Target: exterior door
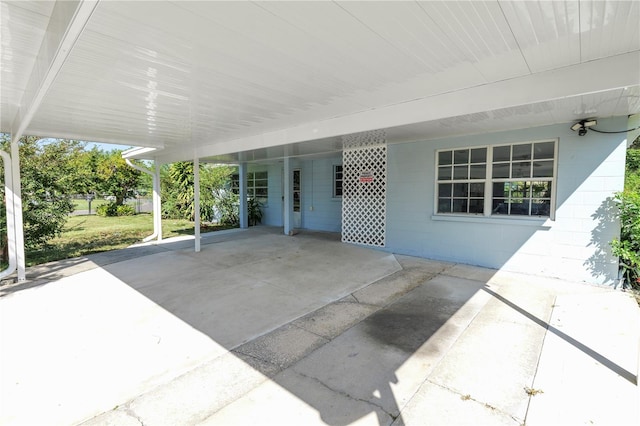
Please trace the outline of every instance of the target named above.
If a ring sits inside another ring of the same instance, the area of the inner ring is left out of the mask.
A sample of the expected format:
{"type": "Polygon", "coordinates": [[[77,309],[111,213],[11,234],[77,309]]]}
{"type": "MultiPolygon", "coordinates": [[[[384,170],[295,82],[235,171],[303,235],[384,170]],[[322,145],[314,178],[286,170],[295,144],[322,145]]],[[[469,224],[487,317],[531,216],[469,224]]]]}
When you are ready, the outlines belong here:
{"type": "Polygon", "coordinates": [[[301,204],[301,173],[300,169],[294,169],[293,172],[293,228],[301,228],[301,211],[302,213],[301,204]]]}

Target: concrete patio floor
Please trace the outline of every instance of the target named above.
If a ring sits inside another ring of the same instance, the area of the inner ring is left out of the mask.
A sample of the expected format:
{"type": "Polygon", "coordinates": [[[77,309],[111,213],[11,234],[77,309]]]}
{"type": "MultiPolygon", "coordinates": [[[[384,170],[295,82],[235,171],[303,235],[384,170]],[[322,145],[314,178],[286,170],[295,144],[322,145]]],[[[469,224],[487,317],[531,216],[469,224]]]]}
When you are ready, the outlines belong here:
{"type": "Polygon", "coordinates": [[[629,294],[605,288],[403,256],[340,243],[334,234],[302,233],[294,237],[282,236],[279,229],[260,227],[203,236],[201,253],[193,253],[193,240],[179,239],[40,266],[28,270],[29,282],[0,287],[1,350],[0,355],[0,424],[126,425],[331,424],[414,425],[435,424],[640,424],[640,393],[637,386],[640,332],[640,310],[629,294]]]}

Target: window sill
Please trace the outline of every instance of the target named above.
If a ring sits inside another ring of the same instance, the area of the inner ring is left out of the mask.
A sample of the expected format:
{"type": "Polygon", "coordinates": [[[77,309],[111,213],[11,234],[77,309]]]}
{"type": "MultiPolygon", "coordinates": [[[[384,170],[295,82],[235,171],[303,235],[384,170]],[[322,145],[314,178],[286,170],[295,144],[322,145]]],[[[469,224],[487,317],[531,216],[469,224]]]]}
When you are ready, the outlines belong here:
{"type": "Polygon", "coordinates": [[[430,217],[434,221],[466,222],[471,223],[485,223],[500,225],[513,225],[537,227],[543,229],[550,229],[553,223],[553,221],[549,218],[527,217],[517,218],[505,216],[501,216],[467,215],[441,214],[435,214],[430,217]]]}

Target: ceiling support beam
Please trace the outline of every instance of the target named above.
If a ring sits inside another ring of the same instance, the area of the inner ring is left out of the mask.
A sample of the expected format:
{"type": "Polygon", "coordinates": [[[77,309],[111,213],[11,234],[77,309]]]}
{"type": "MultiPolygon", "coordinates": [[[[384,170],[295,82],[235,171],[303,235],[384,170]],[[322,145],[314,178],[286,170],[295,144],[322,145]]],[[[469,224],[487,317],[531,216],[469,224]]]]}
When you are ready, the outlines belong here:
{"type": "MultiPolygon", "coordinates": [[[[201,157],[205,157],[252,150],[338,136],[347,134],[418,123],[531,104],[640,85],[640,51],[633,52],[566,67],[444,93],[320,121],[305,123],[294,127],[226,141],[216,141],[198,148],[201,157]]],[[[156,153],[166,162],[179,161],[183,152],[166,150],[156,153]]]]}
{"type": "Polygon", "coordinates": [[[53,9],[45,35],[23,94],[17,114],[13,121],[11,130],[12,138],[12,143],[16,143],[23,135],[45,96],[55,79],[98,4],[99,0],[82,0],[78,1],[57,1],[53,9]]]}

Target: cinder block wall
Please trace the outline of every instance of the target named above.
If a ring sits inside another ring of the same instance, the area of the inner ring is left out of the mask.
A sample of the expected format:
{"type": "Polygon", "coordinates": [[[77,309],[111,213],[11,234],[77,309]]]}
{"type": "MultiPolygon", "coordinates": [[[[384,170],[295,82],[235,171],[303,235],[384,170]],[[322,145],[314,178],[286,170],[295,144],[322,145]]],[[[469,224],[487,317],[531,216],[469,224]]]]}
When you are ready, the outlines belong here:
{"type": "MultiPolygon", "coordinates": [[[[582,138],[568,128],[572,123],[557,125],[513,131],[390,145],[388,157],[389,168],[387,195],[387,250],[398,253],[573,280],[597,283],[613,283],[617,276],[617,260],[612,257],[608,242],[619,234],[619,223],[606,220],[607,209],[611,206],[610,199],[615,192],[623,189],[626,146],[626,134],[601,134],[590,132],[582,138]],[[522,221],[480,217],[448,218],[434,214],[435,166],[435,154],[438,149],[536,141],[556,138],[558,142],[557,194],[555,219],[541,226],[539,221],[522,221]]],[[[627,117],[599,120],[598,128],[610,130],[626,129],[627,117]]]]}

